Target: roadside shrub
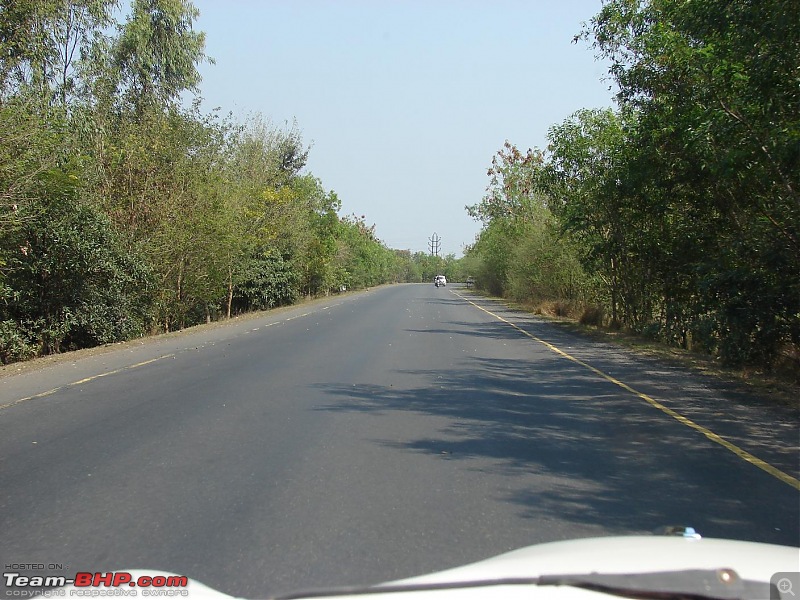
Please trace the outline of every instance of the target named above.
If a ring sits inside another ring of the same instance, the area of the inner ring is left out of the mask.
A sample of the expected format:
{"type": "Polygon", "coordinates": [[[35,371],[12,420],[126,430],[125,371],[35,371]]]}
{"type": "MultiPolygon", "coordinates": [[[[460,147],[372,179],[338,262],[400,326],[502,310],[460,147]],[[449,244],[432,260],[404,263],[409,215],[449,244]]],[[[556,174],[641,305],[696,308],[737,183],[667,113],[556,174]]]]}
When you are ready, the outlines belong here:
{"type": "Polygon", "coordinates": [[[773,368],[774,372],[790,378],[796,383],[800,383],[800,345],[790,344],[786,344],[779,352],[773,368]]]}
{"type": "Polygon", "coordinates": [[[273,250],[265,250],[252,257],[246,276],[236,287],[233,300],[236,313],[257,310],[264,310],[278,306],[292,304],[297,298],[298,275],[290,262],[279,253],[273,250]]]}
{"type": "Polygon", "coordinates": [[[21,225],[2,244],[7,259],[5,278],[5,302],[0,308],[0,318],[4,324],[1,331],[3,361],[20,360],[39,354],[48,354],[122,340],[141,334],[149,314],[148,293],[151,281],[150,272],[135,253],[121,243],[106,216],[65,192],[60,196],[55,195],[33,207],[21,209],[21,225]]]}
{"type": "Polygon", "coordinates": [[[599,327],[603,325],[604,321],[604,311],[602,307],[595,305],[592,305],[585,307],[580,317],[579,321],[582,325],[586,325],[599,327]]]}
{"type": "Polygon", "coordinates": [[[657,340],[664,341],[663,330],[661,323],[655,321],[647,324],[640,328],[639,333],[641,336],[650,340],[657,340]]]}
{"type": "Polygon", "coordinates": [[[8,320],[0,321],[0,363],[5,364],[30,359],[36,355],[38,349],[37,344],[33,343],[30,339],[29,333],[14,321],[8,320]]]}
{"type": "Polygon", "coordinates": [[[555,301],[552,305],[553,314],[558,317],[569,317],[572,312],[572,307],[570,303],[563,301],[555,301]]]}

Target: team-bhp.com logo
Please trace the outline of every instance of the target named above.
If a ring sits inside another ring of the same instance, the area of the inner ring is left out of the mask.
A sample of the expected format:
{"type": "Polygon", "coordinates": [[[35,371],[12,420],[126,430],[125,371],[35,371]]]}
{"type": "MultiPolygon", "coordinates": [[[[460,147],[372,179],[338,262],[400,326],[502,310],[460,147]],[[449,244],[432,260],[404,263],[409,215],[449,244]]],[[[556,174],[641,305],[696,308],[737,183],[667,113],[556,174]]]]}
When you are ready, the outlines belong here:
{"type": "Polygon", "coordinates": [[[141,575],[134,577],[130,572],[79,572],[72,577],[46,575],[26,575],[16,572],[7,572],[3,574],[7,596],[28,596],[26,592],[35,590],[50,590],[49,595],[65,595],[64,586],[71,586],[69,591],[71,596],[119,596],[138,595],[136,588],[140,589],[143,596],[181,596],[189,594],[187,590],[188,578],[184,576],[170,575],[141,575]]]}

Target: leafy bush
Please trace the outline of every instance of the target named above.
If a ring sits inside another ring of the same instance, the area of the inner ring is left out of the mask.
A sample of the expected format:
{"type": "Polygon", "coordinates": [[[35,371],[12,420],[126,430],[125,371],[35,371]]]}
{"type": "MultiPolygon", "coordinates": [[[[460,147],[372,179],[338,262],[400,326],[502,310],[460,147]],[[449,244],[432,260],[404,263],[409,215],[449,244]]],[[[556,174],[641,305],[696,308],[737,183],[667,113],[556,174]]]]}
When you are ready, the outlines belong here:
{"type": "Polygon", "coordinates": [[[268,250],[259,255],[252,258],[245,278],[237,284],[234,296],[234,305],[237,312],[257,310],[264,310],[277,306],[290,304],[296,300],[298,295],[297,287],[299,279],[290,262],[276,252],[268,250]]]}
{"type": "Polygon", "coordinates": [[[70,192],[22,210],[21,225],[8,240],[3,250],[8,259],[5,282],[15,300],[0,307],[0,314],[5,322],[26,323],[14,332],[9,328],[4,329],[9,347],[8,356],[29,357],[31,347],[44,354],[127,339],[144,333],[150,307],[147,295],[150,285],[149,270],[137,260],[136,254],[128,252],[114,233],[107,218],[93,208],[78,203],[70,192]]]}
{"type": "Polygon", "coordinates": [[[33,357],[37,354],[38,348],[36,344],[31,341],[29,332],[24,329],[20,324],[15,321],[9,320],[0,322],[0,363],[5,364],[22,360],[26,360],[33,357]]]}

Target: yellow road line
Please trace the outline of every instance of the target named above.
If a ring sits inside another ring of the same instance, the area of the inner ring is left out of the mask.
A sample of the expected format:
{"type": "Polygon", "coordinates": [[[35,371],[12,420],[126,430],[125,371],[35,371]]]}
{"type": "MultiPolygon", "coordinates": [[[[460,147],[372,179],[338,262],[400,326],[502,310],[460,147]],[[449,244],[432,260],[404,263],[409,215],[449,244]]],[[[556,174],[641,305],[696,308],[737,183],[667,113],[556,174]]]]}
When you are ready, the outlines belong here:
{"type": "Polygon", "coordinates": [[[141,367],[167,358],[174,357],[174,354],[169,354],[137,363],[95,375],[76,381],[36,394],[27,397],[21,398],[6,404],[0,405],[0,411],[23,402],[51,395],[61,390],[83,384],[100,378],[141,367]]]}
{"type": "Polygon", "coordinates": [[[688,418],[665,406],[650,396],[635,389],[623,382],[587,363],[563,351],[554,345],[541,339],[502,317],[482,307],[460,294],[452,292],[456,295],[480,310],[509,325],[526,336],[543,345],[555,353],[571,361],[584,367],[604,379],[616,385],[638,397],[657,409],[668,415],[684,425],[701,433],[711,441],[720,445],[742,459],[750,463],[796,489],[800,490],[800,480],[784,472],[727,440],[705,427],[694,422],[688,418]]]}

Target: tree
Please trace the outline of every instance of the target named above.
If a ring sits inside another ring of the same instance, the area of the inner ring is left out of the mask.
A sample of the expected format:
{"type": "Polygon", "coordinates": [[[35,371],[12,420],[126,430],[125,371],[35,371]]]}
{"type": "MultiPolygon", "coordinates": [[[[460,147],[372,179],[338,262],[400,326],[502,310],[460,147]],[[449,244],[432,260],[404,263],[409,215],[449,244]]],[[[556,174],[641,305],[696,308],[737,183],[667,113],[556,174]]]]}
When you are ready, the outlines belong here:
{"type": "Polygon", "coordinates": [[[367,225],[363,216],[350,215],[341,219],[340,223],[337,255],[336,260],[338,266],[345,275],[344,284],[349,288],[357,288],[373,286],[392,281],[397,271],[396,257],[393,251],[389,249],[376,237],[374,225],[367,225]]]}
{"type": "Polygon", "coordinates": [[[676,223],[683,236],[665,236],[666,255],[674,265],[677,255],[686,258],[678,267],[677,285],[666,291],[665,304],[672,309],[671,321],[681,321],[683,330],[731,363],[755,363],[770,366],[786,344],[800,345],[800,139],[799,91],[796,83],[800,74],[800,30],[796,26],[797,3],[785,0],[757,2],[615,0],[607,3],[585,31],[601,54],[611,59],[623,107],[637,112],[639,124],[631,143],[643,156],[634,170],[639,188],[669,190],[670,196],[661,200],[665,221],[676,223]],[[681,249],[695,244],[700,251],[684,253],[681,249]],[[769,275],[781,271],[780,279],[769,275]]]}
{"type": "Polygon", "coordinates": [[[143,334],[147,327],[150,315],[150,273],[137,257],[127,252],[119,242],[107,218],[82,200],[80,171],[69,164],[34,174],[28,201],[17,207],[18,222],[6,231],[0,243],[0,254],[3,258],[2,299],[0,306],[0,359],[4,362],[40,353],[47,353],[116,341],[143,334]]]}
{"type": "Polygon", "coordinates": [[[183,91],[197,91],[201,78],[196,65],[206,59],[205,50],[205,33],[193,31],[193,23],[200,13],[188,0],[133,0],[132,12],[114,43],[112,53],[118,90],[137,114],[141,114],[145,107],[152,105],[163,108],[176,101],[183,91]]]}
{"type": "MultiPolygon", "coordinates": [[[[293,287],[276,295],[273,291],[265,292],[265,297],[281,297],[287,303],[298,296],[302,267],[295,261],[300,247],[308,243],[308,222],[309,206],[317,202],[318,188],[315,180],[308,182],[297,182],[299,173],[304,166],[308,153],[296,123],[281,130],[258,115],[253,115],[246,123],[231,133],[224,169],[225,192],[224,197],[236,234],[226,254],[228,287],[226,313],[230,317],[239,285],[245,285],[252,290],[258,287],[258,282],[269,281],[263,275],[265,267],[262,263],[265,259],[271,265],[279,264],[282,275],[277,279],[293,287]]],[[[246,308],[250,304],[238,302],[237,306],[246,308]]]]}
{"type": "Polygon", "coordinates": [[[545,177],[549,205],[561,220],[563,228],[574,236],[581,248],[586,267],[601,274],[609,292],[612,318],[614,324],[624,321],[639,323],[650,319],[646,298],[635,299],[631,293],[636,286],[631,286],[631,280],[643,275],[635,265],[640,257],[635,249],[638,232],[629,226],[629,198],[625,187],[628,143],[625,118],[611,110],[584,110],[576,113],[561,124],[552,127],[549,132],[550,154],[545,177]],[[620,314],[621,303],[626,309],[625,314],[620,314]]]}
{"type": "Polygon", "coordinates": [[[548,175],[546,155],[537,149],[530,149],[524,154],[507,140],[503,147],[492,159],[492,165],[487,174],[490,178],[486,193],[481,203],[467,208],[468,213],[485,224],[476,242],[467,253],[467,264],[478,285],[497,295],[508,295],[518,300],[575,299],[586,294],[576,248],[567,234],[561,231],[560,222],[550,207],[553,202],[546,184],[548,175]]]}
{"type": "Polygon", "coordinates": [[[0,4],[0,95],[17,92],[25,88],[31,88],[46,103],[57,98],[63,105],[76,88],[75,71],[76,63],[91,52],[91,47],[101,35],[100,31],[111,24],[111,10],[117,4],[115,0],[3,0],[0,4]]]}

